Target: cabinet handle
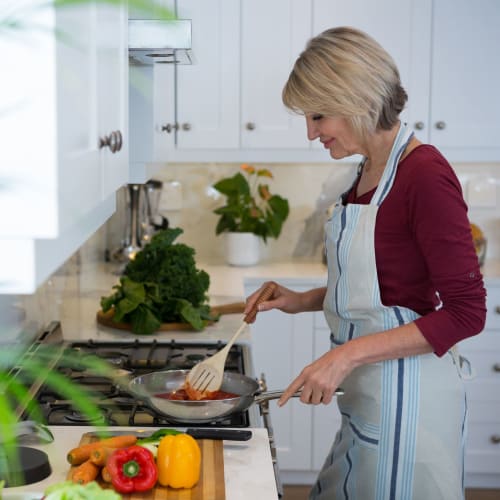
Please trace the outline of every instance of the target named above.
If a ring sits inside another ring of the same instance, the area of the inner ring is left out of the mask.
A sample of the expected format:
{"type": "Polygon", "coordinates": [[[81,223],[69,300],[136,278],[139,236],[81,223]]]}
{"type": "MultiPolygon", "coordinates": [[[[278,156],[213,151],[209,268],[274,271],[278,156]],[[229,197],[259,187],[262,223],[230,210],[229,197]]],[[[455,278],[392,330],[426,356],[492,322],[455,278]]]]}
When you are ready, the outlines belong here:
{"type": "Polygon", "coordinates": [[[122,148],[123,143],[123,139],[121,131],[118,130],[116,131],[118,144],[117,145],[117,151],[120,151],[122,148]]]}
{"type": "Polygon", "coordinates": [[[436,129],[441,130],[445,129],[446,127],[446,123],[443,121],[437,121],[435,125],[436,129]]]}
{"type": "Polygon", "coordinates": [[[101,149],[108,146],[112,153],[114,153],[119,150],[118,149],[119,144],[121,148],[121,141],[118,136],[117,132],[113,131],[109,135],[99,138],[99,142],[98,146],[100,150],[101,149]]]}
{"type": "Polygon", "coordinates": [[[424,129],[424,122],[420,121],[419,121],[414,124],[414,128],[417,130],[421,130],[424,129]]]}
{"type": "Polygon", "coordinates": [[[490,441],[494,444],[500,444],[500,435],[493,435],[490,437],[490,441]]]}
{"type": "Polygon", "coordinates": [[[251,122],[247,122],[249,123],[246,123],[246,129],[250,131],[254,130],[256,128],[255,123],[251,122]]]}
{"type": "Polygon", "coordinates": [[[177,123],[173,124],[169,124],[171,123],[164,125],[161,126],[161,131],[167,131],[165,132],[170,133],[174,130],[176,130],[180,127],[179,126],[177,123]]]}
{"type": "Polygon", "coordinates": [[[182,130],[186,131],[190,131],[191,130],[191,126],[190,123],[186,123],[182,124],[182,130]]]}
{"type": "Polygon", "coordinates": [[[493,366],[493,371],[496,372],[500,372],[500,363],[495,363],[493,366]]]}

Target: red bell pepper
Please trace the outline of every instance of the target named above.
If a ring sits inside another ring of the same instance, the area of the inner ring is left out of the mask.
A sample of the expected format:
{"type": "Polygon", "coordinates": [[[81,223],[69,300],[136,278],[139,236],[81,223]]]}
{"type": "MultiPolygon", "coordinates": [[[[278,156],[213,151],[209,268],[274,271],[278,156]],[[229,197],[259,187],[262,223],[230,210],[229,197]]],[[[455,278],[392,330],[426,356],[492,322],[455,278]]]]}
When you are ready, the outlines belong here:
{"type": "Polygon", "coordinates": [[[136,491],[146,491],[152,489],[156,484],[158,477],[158,473],[154,457],[151,451],[138,445],[134,445],[126,448],[118,449],[111,454],[107,461],[106,466],[111,476],[113,488],[120,493],[130,493],[136,491]]]}

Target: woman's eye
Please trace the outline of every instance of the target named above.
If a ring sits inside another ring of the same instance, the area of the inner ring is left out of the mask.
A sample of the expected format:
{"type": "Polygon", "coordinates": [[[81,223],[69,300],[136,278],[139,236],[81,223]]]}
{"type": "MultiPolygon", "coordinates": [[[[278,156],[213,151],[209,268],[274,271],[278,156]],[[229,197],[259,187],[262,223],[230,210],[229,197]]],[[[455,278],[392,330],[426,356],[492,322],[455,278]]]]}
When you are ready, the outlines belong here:
{"type": "Polygon", "coordinates": [[[316,114],[312,116],[312,120],[315,121],[316,121],[320,120],[323,116],[320,114],[316,114]]]}

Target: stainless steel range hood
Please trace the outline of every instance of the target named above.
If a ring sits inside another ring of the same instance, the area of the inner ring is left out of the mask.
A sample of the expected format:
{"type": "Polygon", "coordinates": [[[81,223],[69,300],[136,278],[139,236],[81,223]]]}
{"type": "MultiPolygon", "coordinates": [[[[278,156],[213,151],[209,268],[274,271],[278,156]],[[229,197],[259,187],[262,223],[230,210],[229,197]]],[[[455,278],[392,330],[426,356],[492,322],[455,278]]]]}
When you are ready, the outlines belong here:
{"type": "Polygon", "coordinates": [[[191,64],[191,58],[190,54],[191,44],[191,20],[157,20],[129,19],[129,63],[136,65],[151,65],[156,63],[171,64],[191,64]]]}

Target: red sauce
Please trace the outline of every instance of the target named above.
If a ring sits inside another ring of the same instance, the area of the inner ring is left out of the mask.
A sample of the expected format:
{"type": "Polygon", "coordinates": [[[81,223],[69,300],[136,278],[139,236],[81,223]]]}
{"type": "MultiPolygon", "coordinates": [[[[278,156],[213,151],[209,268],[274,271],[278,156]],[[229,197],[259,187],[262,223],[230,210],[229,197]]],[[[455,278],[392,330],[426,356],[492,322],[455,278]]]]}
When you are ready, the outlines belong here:
{"type": "MultiPolygon", "coordinates": [[[[155,397],[171,400],[178,400],[189,401],[190,399],[187,394],[185,389],[178,389],[180,390],[164,393],[154,394],[154,398],[155,397]]],[[[200,400],[219,400],[240,397],[239,395],[232,393],[219,390],[206,393],[200,400]]]]}

